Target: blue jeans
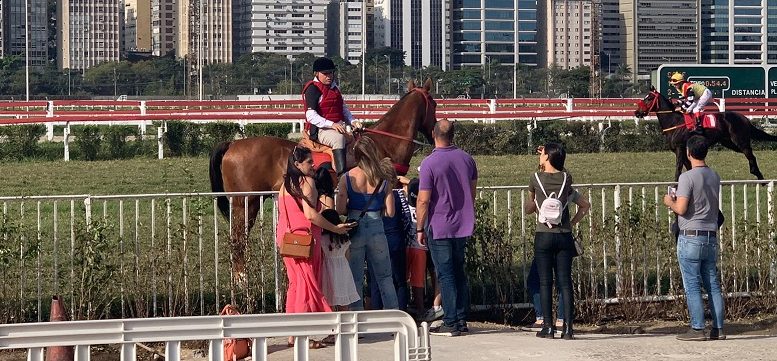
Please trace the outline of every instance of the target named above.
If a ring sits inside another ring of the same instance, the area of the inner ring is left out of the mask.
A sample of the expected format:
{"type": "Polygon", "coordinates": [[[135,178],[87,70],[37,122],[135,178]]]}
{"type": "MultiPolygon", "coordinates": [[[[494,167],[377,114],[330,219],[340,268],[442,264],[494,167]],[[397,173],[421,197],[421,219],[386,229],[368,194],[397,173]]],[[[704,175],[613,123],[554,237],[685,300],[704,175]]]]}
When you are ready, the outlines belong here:
{"type": "MultiPolygon", "coordinates": [[[[381,212],[376,211],[367,213],[360,221],[356,232],[351,238],[349,265],[352,273],[358,294],[362,299],[349,305],[351,310],[363,310],[363,291],[365,259],[370,263],[374,273],[373,281],[378,285],[383,303],[385,309],[398,309],[397,295],[394,286],[389,250],[383,227],[381,212]]],[[[361,212],[360,210],[349,210],[349,218],[357,218],[361,212]]]]}
{"type": "Polygon", "coordinates": [[[724,323],[724,300],[722,296],[717,263],[719,252],[718,238],[714,236],[685,236],[681,234],[678,241],[677,248],[678,261],[682,275],[684,289],[691,320],[691,327],[695,329],[704,329],[705,325],[704,312],[704,305],[701,288],[702,284],[708,293],[712,319],[712,328],[722,328],[724,323]]]}
{"type": "MultiPolygon", "coordinates": [[[[536,318],[539,320],[544,320],[544,315],[542,307],[540,292],[540,285],[539,274],[537,268],[536,257],[532,262],[527,280],[527,288],[531,298],[534,307],[536,318]]],[[[563,319],[564,312],[563,299],[560,289],[557,290],[558,296],[557,319],[563,319]]]]}
{"type": "MultiPolygon", "coordinates": [[[[390,250],[390,258],[392,267],[392,277],[397,297],[400,310],[407,311],[408,297],[407,272],[407,252],[404,248],[400,250],[390,250]]],[[[375,281],[373,266],[368,261],[368,268],[370,275],[370,280],[369,284],[370,288],[372,309],[383,309],[383,304],[380,289],[375,281]]]]}
{"type": "MultiPolygon", "coordinates": [[[[465,270],[465,249],[469,237],[462,238],[434,239],[428,239],[428,246],[434,263],[441,292],[442,304],[444,312],[443,322],[446,326],[455,327],[461,323],[466,322],[470,304],[468,280],[465,270]]],[[[427,234],[432,237],[431,231],[427,234]]]]}

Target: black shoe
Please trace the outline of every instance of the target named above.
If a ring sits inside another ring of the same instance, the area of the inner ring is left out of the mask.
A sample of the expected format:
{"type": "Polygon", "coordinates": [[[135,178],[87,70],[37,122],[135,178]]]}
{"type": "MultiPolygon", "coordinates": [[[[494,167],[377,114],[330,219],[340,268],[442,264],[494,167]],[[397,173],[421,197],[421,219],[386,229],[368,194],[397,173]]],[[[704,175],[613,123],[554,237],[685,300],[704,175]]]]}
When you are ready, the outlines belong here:
{"type": "Polygon", "coordinates": [[[458,329],[460,332],[461,333],[469,333],[469,329],[466,321],[460,321],[458,324],[458,329]]]}
{"type": "Polygon", "coordinates": [[[555,337],[555,333],[556,331],[555,327],[548,325],[543,325],[543,326],[542,330],[541,330],[536,333],[536,337],[543,338],[549,338],[551,339],[555,337]]]}
{"type": "Polygon", "coordinates": [[[686,341],[705,341],[706,337],[703,329],[698,330],[691,328],[686,332],[682,334],[677,335],[676,338],[677,340],[686,341]]]}
{"type": "Polygon", "coordinates": [[[723,331],[722,328],[711,328],[711,329],[709,333],[709,340],[725,340],[726,336],[723,331]]]}
{"type": "Polygon", "coordinates": [[[460,332],[457,326],[448,326],[444,324],[436,328],[430,329],[430,334],[434,335],[443,336],[447,336],[451,337],[460,336],[460,332]]]}
{"type": "Polygon", "coordinates": [[[567,340],[571,340],[574,338],[572,324],[570,323],[564,322],[562,329],[561,338],[567,340]]]}

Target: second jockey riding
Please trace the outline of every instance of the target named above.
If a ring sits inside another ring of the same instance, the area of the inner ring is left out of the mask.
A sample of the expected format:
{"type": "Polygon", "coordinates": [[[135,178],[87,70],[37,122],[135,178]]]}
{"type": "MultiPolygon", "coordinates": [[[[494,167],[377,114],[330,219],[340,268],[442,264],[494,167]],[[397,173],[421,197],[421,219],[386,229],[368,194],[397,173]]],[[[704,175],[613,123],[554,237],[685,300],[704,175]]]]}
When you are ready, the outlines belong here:
{"type": "Polygon", "coordinates": [[[679,109],[693,116],[695,121],[695,128],[694,132],[701,133],[703,132],[702,118],[701,114],[707,103],[711,101],[712,97],[712,92],[706,87],[699,83],[694,83],[686,80],[684,75],[680,72],[676,72],[671,75],[669,82],[676,88],[679,93],[680,100],[679,109]]]}
{"type": "Polygon", "coordinates": [[[346,170],[346,135],[348,131],[346,126],[351,124],[355,120],[345,103],[336,81],[336,68],[334,62],[330,59],[322,57],[316,59],[313,64],[314,79],[306,83],[302,92],[306,118],[305,129],[312,140],[328,146],[332,148],[334,168],[338,176],[346,170]]]}

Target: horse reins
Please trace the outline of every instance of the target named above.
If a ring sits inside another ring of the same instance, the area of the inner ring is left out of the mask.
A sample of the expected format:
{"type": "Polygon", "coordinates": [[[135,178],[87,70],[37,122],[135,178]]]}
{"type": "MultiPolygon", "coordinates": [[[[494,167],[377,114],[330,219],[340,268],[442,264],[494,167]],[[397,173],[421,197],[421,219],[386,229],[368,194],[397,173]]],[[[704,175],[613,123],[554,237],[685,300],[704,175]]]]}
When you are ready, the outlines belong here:
{"type": "MultiPolygon", "coordinates": [[[[656,114],[656,115],[660,114],[673,113],[676,111],[672,110],[658,110],[658,103],[659,95],[657,92],[653,92],[654,96],[653,100],[647,108],[646,113],[648,114],[652,112],[656,114]],[[655,108],[657,110],[651,110],[655,108]]],[[[680,124],[666,129],[662,129],[662,132],[666,132],[674,130],[686,126],[682,123],[680,124]]],[[[640,100],[641,103],[644,104],[644,102],[640,100]]]]}
{"type": "MultiPolygon", "coordinates": [[[[367,128],[362,128],[361,131],[369,133],[372,133],[390,137],[401,140],[413,143],[422,146],[428,146],[431,144],[424,143],[417,140],[411,138],[375,129],[367,128]]],[[[410,91],[415,91],[420,92],[424,99],[425,103],[425,107],[426,117],[428,118],[433,111],[433,107],[431,106],[431,102],[430,95],[419,87],[414,88],[410,91]]]]}

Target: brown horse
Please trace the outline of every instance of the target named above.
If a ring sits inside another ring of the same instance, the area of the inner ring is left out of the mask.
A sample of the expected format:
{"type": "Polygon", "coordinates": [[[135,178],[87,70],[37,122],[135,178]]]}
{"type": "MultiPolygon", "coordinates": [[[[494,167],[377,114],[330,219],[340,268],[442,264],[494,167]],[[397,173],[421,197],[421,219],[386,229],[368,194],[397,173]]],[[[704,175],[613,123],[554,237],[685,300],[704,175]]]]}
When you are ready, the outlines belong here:
{"type": "MultiPolygon", "coordinates": [[[[715,113],[719,124],[716,128],[704,129],[704,136],[709,145],[718,143],[737,152],[743,153],[749,162],[750,173],[754,175],[760,180],[764,179],[752,150],[751,140],[777,141],[777,138],[752,125],[748,118],[737,112],[728,111],[715,113]]],[[[673,103],[652,87],[650,93],[637,103],[638,108],[635,112],[635,116],[641,118],[654,111],[671,150],[676,154],[676,169],[675,180],[678,180],[683,168],[690,169],[691,165],[686,153],[686,142],[692,134],[684,125],[684,115],[676,111],[673,103]]]]}
{"type": "MultiPolygon", "coordinates": [[[[210,166],[211,188],[213,192],[278,191],[282,184],[288,157],[297,143],[284,139],[272,137],[256,137],[217,144],[211,155],[210,166]]],[[[382,116],[376,124],[363,132],[363,136],[372,138],[381,151],[395,163],[395,167],[407,169],[415,149],[415,138],[419,130],[432,144],[432,130],[436,122],[435,112],[436,103],[429,94],[432,81],[428,78],[422,87],[417,87],[413,81],[408,82],[408,92],[382,116]]],[[[232,225],[231,234],[233,276],[239,277],[245,272],[245,258],[246,238],[254,224],[259,207],[259,195],[246,197],[234,197],[232,201],[231,214],[232,225]],[[246,213],[246,198],[249,205],[246,213]]],[[[221,213],[226,217],[230,218],[230,203],[227,197],[221,196],[216,200],[221,213]]]]}

